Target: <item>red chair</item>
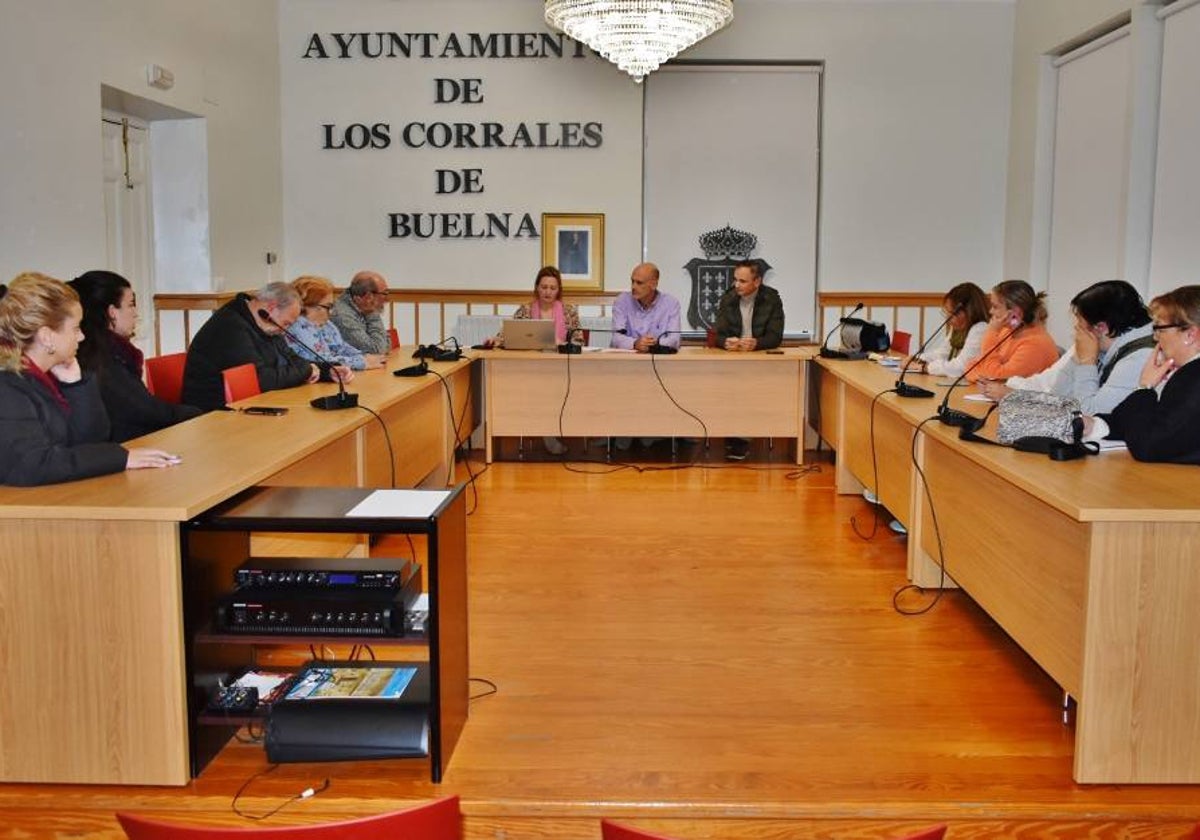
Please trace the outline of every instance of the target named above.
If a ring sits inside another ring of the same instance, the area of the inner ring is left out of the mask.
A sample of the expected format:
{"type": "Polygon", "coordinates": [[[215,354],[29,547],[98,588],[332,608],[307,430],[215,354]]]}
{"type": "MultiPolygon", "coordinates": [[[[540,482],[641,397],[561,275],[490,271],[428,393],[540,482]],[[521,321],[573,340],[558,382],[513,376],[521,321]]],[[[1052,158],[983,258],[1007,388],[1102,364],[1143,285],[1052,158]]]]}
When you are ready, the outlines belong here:
{"type": "Polygon", "coordinates": [[[907,356],[910,351],[912,337],[910,333],[897,330],[892,337],[890,349],[899,354],[907,356]]]}
{"type": "Polygon", "coordinates": [[[173,404],[181,404],[186,353],[180,352],[146,359],[145,367],[146,375],[146,385],[149,392],[160,399],[173,404]]]}
{"type": "Polygon", "coordinates": [[[401,811],[331,824],[264,828],[240,828],[216,826],[190,826],[159,821],[119,811],[116,816],[129,840],[236,840],[240,838],[265,838],[269,840],[333,840],[337,838],[366,840],[461,840],[462,830],[458,796],[451,796],[401,811]]]}
{"type": "MultiPolygon", "coordinates": [[[[605,819],[601,820],[602,840],[673,840],[673,838],[624,825],[605,819]]],[[[946,825],[940,825],[898,838],[894,840],[942,840],[947,830],[946,825]]]]}
{"type": "Polygon", "coordinates": [[[398,348],[400,344],[398,332],[398,328],[392,327],[388,329],[389,346],[392,351],[398,348]]]}
{"type": "Polygon", "coordinates": [[[255,366],[250,363],[223,370],[222,375],[224,383],[225,399],[227,405],[261,393],[261,388],[259,383],[255,366]]]}

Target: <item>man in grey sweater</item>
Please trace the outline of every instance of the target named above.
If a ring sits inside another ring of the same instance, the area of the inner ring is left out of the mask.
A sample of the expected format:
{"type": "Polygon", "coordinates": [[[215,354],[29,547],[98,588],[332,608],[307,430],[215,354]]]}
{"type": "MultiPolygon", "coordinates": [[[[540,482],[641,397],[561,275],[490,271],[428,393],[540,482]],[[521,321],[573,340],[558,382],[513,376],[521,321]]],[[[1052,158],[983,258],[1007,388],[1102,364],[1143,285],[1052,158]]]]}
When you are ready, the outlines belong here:
{"type": "Polygon", "coordinates": [[[391,348],[387,329],[380,314],[387,304],[387,281],[377,272],[364,270],[356,273],[347,290],[334,304],[329,318],[338,328],[346,342],[365,353],[378,354],[387,354],[391,348]]]}

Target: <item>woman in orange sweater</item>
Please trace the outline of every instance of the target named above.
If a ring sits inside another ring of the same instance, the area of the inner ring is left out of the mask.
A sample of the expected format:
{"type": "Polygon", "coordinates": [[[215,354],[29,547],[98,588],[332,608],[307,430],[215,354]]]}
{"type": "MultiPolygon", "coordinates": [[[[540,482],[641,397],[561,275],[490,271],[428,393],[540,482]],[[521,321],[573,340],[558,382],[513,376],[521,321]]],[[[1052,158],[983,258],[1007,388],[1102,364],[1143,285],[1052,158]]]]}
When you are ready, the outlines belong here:
{"type": "Polygon", "coordinates": [[[1059,351],[1044,325],[1047,317],[1044,292],[1036,293],[1027,282],[1019,280],[1009,280],[996,285],[990,293],[990,319],[989,328],[983,339],[978,363],[967,375],[968,382],[976,382],[982,379],[1003,380],[1011,376],[1029,376],[1050,367],[1059,357],[1059,351]]]}

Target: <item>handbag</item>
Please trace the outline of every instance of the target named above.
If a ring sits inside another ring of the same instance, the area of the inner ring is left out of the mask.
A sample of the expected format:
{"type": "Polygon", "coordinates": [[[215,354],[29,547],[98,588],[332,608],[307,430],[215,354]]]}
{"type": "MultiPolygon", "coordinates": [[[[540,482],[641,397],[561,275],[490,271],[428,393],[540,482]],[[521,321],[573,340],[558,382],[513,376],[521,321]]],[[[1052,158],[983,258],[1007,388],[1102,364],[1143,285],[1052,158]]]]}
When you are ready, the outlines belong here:
{"type": "Polygon", "coordinates": [[[1013,444],[1022,438],[1031,437],[1051,438],[1067,443],[1077,443],[1082,436],[1082,410],[1078,400],[1037,391],[1013,390],[1000,399],[998,406],[998,416],[997,439],[1003,444],[1013,444]]]}

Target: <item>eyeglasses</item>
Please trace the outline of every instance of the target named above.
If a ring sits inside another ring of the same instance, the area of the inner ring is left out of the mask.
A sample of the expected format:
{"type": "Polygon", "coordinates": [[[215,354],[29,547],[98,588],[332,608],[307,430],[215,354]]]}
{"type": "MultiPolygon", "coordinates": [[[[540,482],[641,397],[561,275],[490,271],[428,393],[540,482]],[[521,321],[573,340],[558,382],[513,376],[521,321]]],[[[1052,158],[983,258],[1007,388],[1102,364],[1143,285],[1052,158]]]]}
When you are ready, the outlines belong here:
{"type": "Polygon", "coordinates": [[[1151,328],[1153,333],[1157,334],[1161,331],[1171,329],[1186,329],[1192,325],[1185,323],[1173,322],[1175,323],[1159,324],[1154,324],[1151,328]]]}

